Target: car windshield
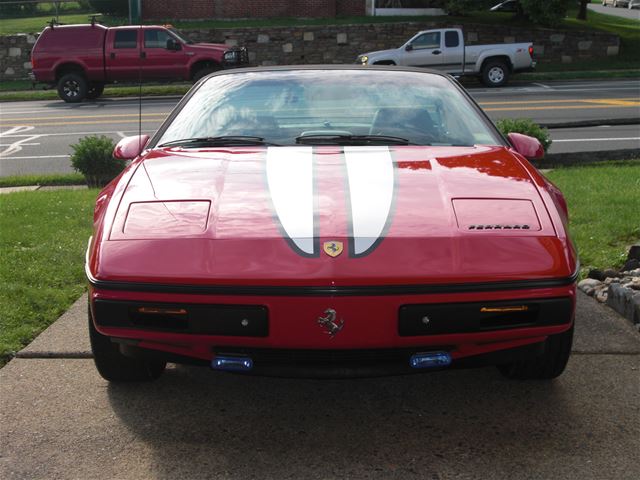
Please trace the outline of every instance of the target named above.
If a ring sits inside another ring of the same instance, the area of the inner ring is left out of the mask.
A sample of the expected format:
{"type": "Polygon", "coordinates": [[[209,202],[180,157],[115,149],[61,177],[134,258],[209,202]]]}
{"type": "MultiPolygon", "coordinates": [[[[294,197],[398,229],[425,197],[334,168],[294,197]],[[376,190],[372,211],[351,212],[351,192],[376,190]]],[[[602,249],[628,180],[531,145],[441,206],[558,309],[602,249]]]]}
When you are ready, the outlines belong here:
{"type": "Polygon", "coordinates": [[[186,103],[154,143],[159,146],[167,144],[192,148],[207,146],[207,139],[214,146],[225,144],[225,137],[231,137],[234,145],[239,137],[255,139],[250,144],[293,145],[426,145],[441,146],[504,145],[503,141],[470,101],[447,78],[434,74],[407,71],[316,69],[292,71],[252,71],[214,76],[206,80],[186,103]]]}

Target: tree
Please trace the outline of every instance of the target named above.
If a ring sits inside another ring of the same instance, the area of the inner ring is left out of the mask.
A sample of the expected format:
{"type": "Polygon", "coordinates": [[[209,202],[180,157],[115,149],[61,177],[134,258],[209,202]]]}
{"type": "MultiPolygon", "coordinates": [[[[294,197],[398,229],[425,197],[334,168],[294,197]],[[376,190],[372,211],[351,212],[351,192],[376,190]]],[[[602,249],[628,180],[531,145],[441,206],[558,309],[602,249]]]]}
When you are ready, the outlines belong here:
{"type": "Polygon", "coordinates": [[[562,22],[566,15],[569,1],[573,0],[547,0],[543,1],[537,0],[520,0],[521,5],[525,16],[530,19],[531,23],[547,26],[556,26],[562,22]]]}
{"type": "Polygon", "coordinates": [[[587,20],[587,6],[590,2],[590,0],[580,0],[579,10],[576,18],[579,20],[587,20]]]}

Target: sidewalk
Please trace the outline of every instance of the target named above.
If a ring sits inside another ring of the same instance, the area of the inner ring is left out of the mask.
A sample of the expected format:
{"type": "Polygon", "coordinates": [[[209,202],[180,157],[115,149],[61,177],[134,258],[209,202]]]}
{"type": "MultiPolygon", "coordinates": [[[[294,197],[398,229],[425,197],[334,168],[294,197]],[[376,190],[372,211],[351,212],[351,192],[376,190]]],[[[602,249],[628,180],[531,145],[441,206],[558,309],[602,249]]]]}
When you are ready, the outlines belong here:
{"type": "Polygon", "coordinates": [[[173,366],[155,383],[132,385],[110,385],[98,376],[91,360],[86,328],[86,296],[79,299],[73,307],[0,371],[0,479],[73,478],[82,479],[313,478],[492,478],[640,479],[637,453],[640,446],[640,336],[625,319],[580,293],[578,307],[574,353],[565,374],[552,383],[505,381],[494,369],[458,370],[413,376],[333,381],[298,380],[236,376],[194,367],[173,366]]]}

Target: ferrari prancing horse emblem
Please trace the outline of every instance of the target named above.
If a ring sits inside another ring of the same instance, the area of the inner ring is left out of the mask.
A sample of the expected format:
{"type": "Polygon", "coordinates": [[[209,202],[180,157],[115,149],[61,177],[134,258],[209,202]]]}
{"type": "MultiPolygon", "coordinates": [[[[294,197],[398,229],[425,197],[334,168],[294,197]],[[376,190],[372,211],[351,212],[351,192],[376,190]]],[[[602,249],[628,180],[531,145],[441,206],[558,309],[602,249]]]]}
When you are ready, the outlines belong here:
{"type": "Polygon", "coordinates": [[[322,326],[326,329],[325,333],[329,335],[332,338],[339,332],[341,331],[344,325],[344,320],[342,319],[336,322],[336,310],[328,308],[324,311],[325,317],[319,317],[316,322],[321,326],[322,326]]]}
{"type": "Polygon", "coordinates": [[[343,249],[343,243],[339,241],[328,241],[323,243],[323,249],[326,254],[332,257],[336,257],[342,253],[343,249]]]}

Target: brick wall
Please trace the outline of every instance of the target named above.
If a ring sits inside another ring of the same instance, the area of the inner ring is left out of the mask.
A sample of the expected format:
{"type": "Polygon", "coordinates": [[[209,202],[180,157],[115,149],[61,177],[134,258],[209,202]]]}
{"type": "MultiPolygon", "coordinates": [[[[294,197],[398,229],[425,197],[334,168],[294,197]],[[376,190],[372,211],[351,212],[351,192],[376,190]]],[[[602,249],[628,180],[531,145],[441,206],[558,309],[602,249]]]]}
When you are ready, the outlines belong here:
{"type": "Polygon", "coordinates": [[[366,1],[362,0],[336,0],[336,16],[363,16],[366,14],[365,9],[366,5],[366,1]]]}
{"type": "Polygon", "coordinates": [[[214,0],[142,0],[142,17],[146,19],[160,19],[164,20],[175,19],[205,19],[215,17],[214,4],[214,0]]]}
{"type": "Polygon", "coordinates": [[[148,19],[168,20],[173,18],[188,19],[231,18],[262,18],[275,17],[322,18],[333,17],[337,15],[350,16],[365,15],[365,0],[184,0],[180,1],[170,0],[143,0],[143,18],[148,19]]]}

